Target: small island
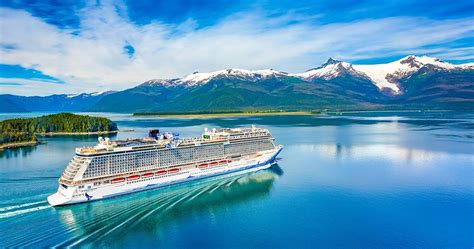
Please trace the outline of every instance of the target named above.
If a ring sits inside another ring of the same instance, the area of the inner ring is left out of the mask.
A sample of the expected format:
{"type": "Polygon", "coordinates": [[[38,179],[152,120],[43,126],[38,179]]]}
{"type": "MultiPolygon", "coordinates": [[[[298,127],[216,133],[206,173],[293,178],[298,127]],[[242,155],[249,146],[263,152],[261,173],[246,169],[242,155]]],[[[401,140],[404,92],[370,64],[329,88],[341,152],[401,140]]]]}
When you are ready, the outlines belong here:
{"type": "Polygon", "coordinates": [[[31,118],[22,118],[6,120],[0,122],[0,150],[9,148],[34,145],[38,144],[37,136],[58,135],[80,135],[103,134],[115,133],[119,131],[116,124],[107,118],[99,117],[95,117],[84,115],[77,115],[70,113],[58,113],[60,114],[55,114],[31,118]]]}

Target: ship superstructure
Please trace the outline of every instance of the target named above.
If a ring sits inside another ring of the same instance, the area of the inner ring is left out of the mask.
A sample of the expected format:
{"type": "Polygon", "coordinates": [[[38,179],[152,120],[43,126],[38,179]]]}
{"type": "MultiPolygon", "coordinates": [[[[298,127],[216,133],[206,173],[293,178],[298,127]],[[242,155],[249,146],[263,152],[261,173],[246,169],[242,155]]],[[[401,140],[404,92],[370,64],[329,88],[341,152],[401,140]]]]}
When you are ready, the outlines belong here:
{"type": "Polygon", "coordinates": [[[205,129],[201,137],[180,139],[177,133],[167,133],[161,134],[156,130],[150,132],[150,137],[138,139],[116,141],[100,138],[97,146],[77,148],[75,155],[64,171],[59,180],[58,192],[48,197],[48,202],[53,206],[63,205],[91,201],[168,185],[218,175],[242,173],[254,171],[270,167],[275,161],[276,157],[282,149],[282,145],[275,145],[274,139],[268,129],[253,127],[247,128],[235,128],[205,129]]]}

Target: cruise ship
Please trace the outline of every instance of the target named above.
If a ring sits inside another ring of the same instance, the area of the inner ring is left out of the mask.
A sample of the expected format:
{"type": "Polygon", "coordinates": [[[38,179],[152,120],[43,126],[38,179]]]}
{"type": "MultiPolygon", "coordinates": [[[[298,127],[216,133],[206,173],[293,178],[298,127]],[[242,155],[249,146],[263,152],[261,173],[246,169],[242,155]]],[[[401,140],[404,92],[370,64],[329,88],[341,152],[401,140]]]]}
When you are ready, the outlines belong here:
{"type": "Polygon", "coordinates": [[[170,185],[177,184],[198,179],[216,176],[241,174],[271,167],[276,162],[276,158],[284,146],[276,144],[269,130],[253,126],[246,128],[233,128],[205,129],[201,137],[191,138],[180,138],[178,134],[169,132],[160,134],[159,130],[152,130],[147,138],[113,141],[99,137],[99,142],[96,146],[76,148],[75,155],[64,171],[59,180],[59,186],[57,192],[48,197],[48,201],[51,206],[59,206],[93,201],[170,185]]]}

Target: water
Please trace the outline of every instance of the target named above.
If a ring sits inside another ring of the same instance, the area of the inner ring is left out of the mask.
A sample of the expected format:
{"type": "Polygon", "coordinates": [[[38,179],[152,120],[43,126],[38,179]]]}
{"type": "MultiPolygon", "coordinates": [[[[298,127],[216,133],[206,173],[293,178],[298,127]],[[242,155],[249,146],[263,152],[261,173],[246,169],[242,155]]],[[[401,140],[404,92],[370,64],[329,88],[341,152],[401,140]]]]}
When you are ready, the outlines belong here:
{"type": "MultiPolygon", "coordinates": [[[[46,144],[0,152],[0,247],[14,246],[19,247],[73,246],[96,247],[225,248],[257,247],[262,248],[375,248],[473,248],[474,236],[474,115],[455,113],[374,113],[339,116],[316,117],[310,116],[242,117],[196,119],[137,117],[121,114],[102,114],[116,121],[121,129],[134,129],[134,132],[118,133],[113,139],[145,136],[149,128],[178,131],[183,136],[198,136],[204,127],[232,127],[256,124],[270,129],[277,141],[285,146],[277,165],[271,169],[244,175],[213,179],[160,189],[92,203],[55,208],[47,206],[46,197],[56,191],[58,177],[73,155],[75,147],[95,144],[97,136],[65,137],[50,137],[42,139],[46,144]]],[[[4,114],[0,119],[21,116],[4,114]]]]}

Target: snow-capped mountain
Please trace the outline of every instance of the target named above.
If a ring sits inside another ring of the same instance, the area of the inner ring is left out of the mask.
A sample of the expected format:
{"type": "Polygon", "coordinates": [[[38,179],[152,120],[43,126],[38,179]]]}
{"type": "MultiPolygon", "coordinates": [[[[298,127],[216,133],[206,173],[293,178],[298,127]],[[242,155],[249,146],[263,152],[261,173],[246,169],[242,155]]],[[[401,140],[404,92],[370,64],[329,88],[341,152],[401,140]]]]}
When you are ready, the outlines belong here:
{"type": "Polygon", "coordinates": [[[217,79],[221,79],[225,78],[230,79],[235,79],[256,82],[256,81],[271,77],[283,77],[288,75],[287,73],[283,72],[276,71],[272,69],[258,70],[232,69],[227,69],[206,73],[195,72],[186,76],[182,78],[172,79],[156,79],[150,80],[144,83],[150,85],[159,84],[164,86],[173,87],[179,86],[192,87],[202,85],[207,83],[212,80],[217,79]]]}
{"type": "Polygon", "coordinates": [[[225,110],[272,109],[298,110],[331,109],[402,108],[422,108],[467,109],[474,110],[474,97],[472,93],[474,86],[474,63],[459,65],[449,64],[438,59],[425,56],[408,56],[399,60],[385,64],[365,65],[356,65],[346,62],[330,59],[322,65],[302,73],[291,74],[270,69],[262,70],[228,69],[207,73],[196,72],[181,78],[151,80],[132,88],[113,93],[93,93],[53,95],[44,97],[28,97],[9,95],[0,95],[0,111],[60,111],[64,110],[77,111],[137,112],[158,111],[202,111],[225,110]]]}
{"type": "Polygon", "coordinates": [[[352,64],[346,62],[335,60],[329,57],[329,60],[321,66],[316,68],[310,69],[303,73],[290,74],[290,76],[297,77],[302,79],[306,81],[311,81],[317,78],[321,78],[325,80],[330,80],[345,74],[351,75],[357,77],[365,77],[364,75],[354,69],[352,64]]]}
{"type": "Polygon", "coordinates": [[[185,77],[179,80],[181,82],[189,85],[200,84],[204,84],[208,82],[213,79],[220,78],[224,77],[225,78],[237,79],[251,81],[256,81],[264,79],[270,77],[283,77],[287,75],[287,73],[276,71],[272,69],[258,70],[233,69],[232,69],[225,69],[227,70],[222,70],[209,73],[202,73],[196,72],[185,77]]]}
{"type": "Polygon", "coordinates": [[[360,65],[354,65],[350,63],[336,60],[331,58],[325,63],[319,67],[310,69],[302,73],[296,73],[290,74],[271,69],[261,70],[229,69],[216,71],[208,73],[203,73],[195,72],[182,78],[172,79],[158,79],[150,80],[144,83],[150,85],[159,84],[166,87],[174,87],[178,86],[191,87],[199,86],[207,83],[213,80],[225,78],[243,80],[253,82],[272,77],[280,78],[285,77],[295,77],[310,82],[318,79],[329,80],[343,76],[350,76],[369,80],[381,91],[390,93],[393,95],[398,95],[402,94],[401,88],[398,82],[402,79],[410,76],[422,68],[429,66],[439,70],[459,70],[474,69],[474,63],[456,65],[445,62],[439,59],[426,56],[419,56],[410,55],[396,61],[384,64],[360,65]]]}
{"type": "Polygon", "coordinates": [[[426,56],[417,57],[419,56],[410,55],[394,62],[384,64],[362,65],[353,65],[354,69],[368,76],[375,85],[380,89],[388,88],[392,90],[395,95],[402,94],[400,87],[398,83],[400,79],[405,78],[410,76],[425,66],[431,66],[441,70],[453,70],[474,69],[474,65],[471,63],[469,64],[455,65],[442,61],[439,59],[426,56]]]}
{"type": "Polygon", "coordinates": [[[85,111],[100,101],[105,96],[115,93],[115,91],[107,91],[105,92],[82,93],[78,94],[58,94],[47,96],[19,96],[6,94],[4,95],[0,95],[0,112],[14,112],[37,111],[85,111]]]}

